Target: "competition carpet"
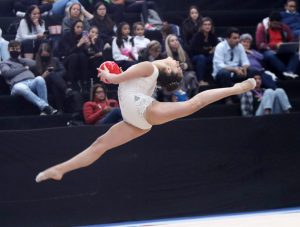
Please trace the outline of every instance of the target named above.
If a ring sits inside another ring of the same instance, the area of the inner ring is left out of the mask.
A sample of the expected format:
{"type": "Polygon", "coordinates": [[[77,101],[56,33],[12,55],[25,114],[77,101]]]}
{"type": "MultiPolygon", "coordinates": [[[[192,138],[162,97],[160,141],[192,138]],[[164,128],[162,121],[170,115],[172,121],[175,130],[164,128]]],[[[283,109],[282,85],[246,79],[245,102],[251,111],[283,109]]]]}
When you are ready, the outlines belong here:
{"type": "Polygon", "coordinates": [[[286,209],[266,211],[259,212],[243,213],[224,215],[220,215],[200,217],[184,218],[165,219],[144,221],[107,224],[91,225],[81,227],[126,227],[152,227],[150,226],[159,227],[300,227],[300,208],[294,208],[292,209],[286,209]]]}

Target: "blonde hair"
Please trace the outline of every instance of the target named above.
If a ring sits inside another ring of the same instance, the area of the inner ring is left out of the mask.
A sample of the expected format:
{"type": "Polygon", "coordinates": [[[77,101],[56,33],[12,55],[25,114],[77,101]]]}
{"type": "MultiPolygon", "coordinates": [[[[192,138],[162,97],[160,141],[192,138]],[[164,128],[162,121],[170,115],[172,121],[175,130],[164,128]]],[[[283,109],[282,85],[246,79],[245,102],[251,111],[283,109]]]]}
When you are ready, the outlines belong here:
{"type": "MultiPolygon", "coordinates": [[[[171,34],[170,35],[169,34],[165,40],[165,47],[167,55],[168,56],[174,58],[173,53],[170,47],[169,42],[171,38],[175,38],[178,39],[177,35],[171,34]]],[[[182,62],[186,62],[186,54],[182,47],[180,43],[179,42],[179,46],[177,51],[178,53],[179,62],[184,63],[182,62]]]]}
{"type": "Polygon", "coordinates": [[[69,7],[66,8],[66,14],[68,18],[72,18],[71,17],[70,13],[72,8],[74,5],[79,5],[80,9],[80,13],[79,18],[76,18],[81,20],[83,21],[85,17],[84,16],[83,12],[82,11],[82,7],[80,3],[76,2],[72,3],[69,7]]]}

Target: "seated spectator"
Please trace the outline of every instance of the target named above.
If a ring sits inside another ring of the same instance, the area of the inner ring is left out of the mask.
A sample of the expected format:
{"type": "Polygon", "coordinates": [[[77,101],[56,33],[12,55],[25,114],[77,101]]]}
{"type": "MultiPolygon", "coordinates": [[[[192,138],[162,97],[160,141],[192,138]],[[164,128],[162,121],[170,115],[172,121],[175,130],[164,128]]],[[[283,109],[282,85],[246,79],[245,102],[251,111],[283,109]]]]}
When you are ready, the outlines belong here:
{"type": "Polygon", "coordinates": [[[83,108],[83,112],[85,123],[94,125],[109,124],[118,122],[122,120],[122,117],[120,109],[116,100],[108,99],[107,96],[105,89],[99,84],[95,84],[92,89],[92,96],[91,101],[85,102],[83,108]]]}
{"type": "Polygon", "coordinates": [[[209,85],[207,81],[208,80],[207,75],[211,74],[212,62],[214,52],[215,48],[218,43],[217,37],[214,32],[214,28],[213,23],[211,18],[203,17],[201,21],[198,32],[194,35],[191,41],[190,46],[190,52],[192,56],[192,60],[196,68],[196,72],[197,78],[199,82],[199,86],[204,86],[209,85]]]}
{"type": "Polygon", "coordinates": [[[269,17],[269,20],[265,20],[261,23],[258,24],[256,32],[256,41],[257,49],[263,52],[264,60],[269,68],[276,73],[278,77],[283,79],[287,77],[292,78],[298,77],[297,72],[299,64],[299,57],[298,53],[286,54],[277,54],[276,52],[281,44],[286,42],[290,42],[293,40],[293,36],[292,32],[289,27],[285,24],[281,22],[281,16],[279,12],[272,12],[269,17]],[[287,61],[287,63],[284,62],[287,61]]]}
{"type": "Polygon", "coordinates": [[[297,1],[295,0],[286,0],[285,9],[285,11],[281,11],[280,13],[282,18],[282,22],[289,26],[290,29],[292,30],[294,38],[295,41],[299,41],[300,35],[300,15],[298,11],[297,13],[297,1]]]}
{"type": "Polygon", "coordinates": [[[14,3],[13,8],[16,15],[20,17],[24,17],[25,16],[25,12],[29,9],[29,7],[33,5],[37,5],[39,7],[41,14],[45,13],[51,10],[52,6],[52,2],[53,4],[54,0],[15,0],[14,3]]]}
{"type": "MultiPolygon", "coordinates": [[[[138,54],[141,50],[145,49],[150,42],[150,40],[144,36],[145,31],[144,24],[141,22],[135,22],[133,25],[134,40],[134,44],[136,51],[134,51],[138,54]]],[[[136,56],[136,59],[138,59],[138,56],[136,56]]]]}
{"type": "Polygon", "coordinates": [[[256,81],[256,87],[252,90],[245,93],[241,95],[241,111],[243,116],[254,116],[252,115],[258,116],[271,114],[290,113],[291,105],[286,94],[284,90],[280,88],[274,90],[270,89],[266,89],[266,90],[262,88],[262,83],[261,74],[258,72],[253,76],[256,81]]]}
{"type": "Polygon", "coordinates": [[[112,41],[115,36],[114,28],[115,24],[115,23],[107,13],[107,9],[104,3],[102,2],[100,2],[95,5],[94,15],[93,19],[89,21],[89,22],[91,26],[95,26],[98,28],[100,37],[104,42],[105,43],[109,43],[111,46],[112,42],[112,41]]]}
{"type": "Polygon", "coordinates": [[[189,8],[188,16],[189,17],[185,18],[181,26],[181,28],[183,36],[183,41],[185,45],[185,49],[188,50],[190,49],[189,45],[191,40],[194,35],[199,29],[201,22],[202,16],[201,16],[197,6],[193,5],[189,8]]]}
{"type": "Polygon", "coordinates": [[[106,57],[104,53],[105,49],[108,49],[109,53],[111,50],[110,46],[104,46],[104,42],[100,37],[100,35],[97,27],[93,26],[92,26],[89,31],[88,36],[88,42],[86,43],[88,58],[89,56],[89,74],[94,80],[98,80],[97,74],[98,74],[97,68],[105,61],[110,59],[108,59],[104,58],[106,57]]]}
{"type": "Polygon", "coordinates": [[[179,63],[183,72],[183,79],[181,85],[181,89],[187,93],[190,98],[198,92],[198,82],[197,80],[195,71],[193,71],[191,62],[187,54],[183,49],[179,41],[178,40],[177,36],[176,36],[172,34],[167,37],[165,42],[166,54],[169,57],[171,57],[176,60],[180,62],[179,63]]]}
{"type": "Polygon", "coordinates": [[[59,46],[59,55],[65,66],[67,71],[66,74],[66,79],[68,87],[72,87],[72,89],[76,90],[80,90],[87,89],[88,83],[88,55],[86,46],[89,41],[87,34],[83,36],[83,23],[80,19],[71,26],[71,30],[65,33],[60,41],[59,46]]]}
{"type": "Polygon", "coordinates": [[[74,23],[76,21],[81,20],[83,23],[83,29],[84,31],[88,31],[90,27],[90,26],[87,20],[84,16],[82,12],[82,8],[80,4],[78,3],[72,3],[68,9],[67,14],[63,19],[62,23],[62,27],[63,33],[70,31],[71,27],[74,23]]]}
{"type": "MultiPolygon", "coordinates": [[[[242,81],[248,78],[248,68],[250,64],[244,49],[242,45],[239,42],[240,35],[239,34],[239,30],[233,27],[228,29],[226,39],[218,44],[216,47],[215,52],[213,59],[213,76],[216,81],[223,87],[228,87],[232,86],[236,82],[242,81]]],[[[226,100],[230,103],[229,99],[226,100]]]]}
{"type": "Polygon", "coordinates": [[[85,18],[86,17],[88,19],[92,19],[93,15],[90,13],[82,6],[81,1],[77,0],[55,0],[52,7],[51,13],[58,16],[62,17],[65,16],[66,12],[68,12],[71,5],[75,3],[80,4],[81,11],[85,18]]]}
{"type": "Polygon", "coordinates": [[[125,70],[129,68],[131,66],[137,63],[137,59],[136,58],[138,55],[134,47],[134,43],[133,38],[130,34],[130,27],[128,23],[126,22],[121,22],[118,26],[117,31],[117,35],[114,39],[112,43],[112,52],[113,58],[122,69],[125,70]]]}
{"type": "Polygon", "coordinates": [[[28,8],[25,15],[25,18],[21,20],[18,28],[16,36],[16,40],[21,42],[22,48],[22,54],[23,52],[25,58],[28,58],[33,59],[34,55],[37,51],[40,44],[44,41],[45,41],[46,37],[44,33],[45,31],[45,21],[41,19],[40,12],[40,11],[37,5],[33,5],[28,8]]]}
{"type": "Polygon", "coordinates": [[[36,64],[34,60],[23,58],[19,58],[21,51],[21,44],[17,41],[13,40],[9,42],[8,49],[10,53],[10,59],[0,63],[1,76],[3,76],[6,82],[10,87],[11,91],[11,95],[19,95],[23,97],[30,102],[37,106],[40,110],[42,115],[52,115],[57,113],[57,110],[52,107],[48,104],[47,93],[47,89],[46,84],[44,78],[40,76],[36,77],[31,70],[35,67],[36,64]]]}
{"type": "Polygon", "coordinates": [[[8,44],[9,42],[5,40],[2,36],[2,31],[0,27],[0,62],[3,61],[8,60],[10,56],[9,55],[8,48],[8,44]]]}
{"type": "Polygon", "coordinates": [[[253,49],[251,49],[251,46],[253,39],[251,35],[247,33],[241,35],[240,40],[240,41],[244,48],[246,52],[248,59],[250,63],[250,70],[252,70],[257,71],[261,73],[263,87],[268,88],[275,89],[278,87],[277,86],[274,80],[276,78],[275,74],[265,70],[262,65],[263,57],[263,55],[257,51],[253,49]]]}
{"type": "Polygon", "coordinates": [[[63,113],[64,104],[64,100],[72,95],[72,89],[68,88],[64,78],[66,71],[63,65],[58,58],[54,57],[53,56],[51,47],[48,43],[44,43],[40,45],[40,46],[36,56],[36,69],[37,73],[45,79],[46,83],[49,93],[52,93],[54,97],[54,107],[63,113]]]}
{"type": "Polygon", "coordinates": [[[139,52],[139,62],[145,61],[149,61],[151,62],[156,60],[163,59],[164,57],[162,54],[162,49],[161,45],[158,41],[154,40],[152,40],[147,46],[146,48],[139,52]]]}

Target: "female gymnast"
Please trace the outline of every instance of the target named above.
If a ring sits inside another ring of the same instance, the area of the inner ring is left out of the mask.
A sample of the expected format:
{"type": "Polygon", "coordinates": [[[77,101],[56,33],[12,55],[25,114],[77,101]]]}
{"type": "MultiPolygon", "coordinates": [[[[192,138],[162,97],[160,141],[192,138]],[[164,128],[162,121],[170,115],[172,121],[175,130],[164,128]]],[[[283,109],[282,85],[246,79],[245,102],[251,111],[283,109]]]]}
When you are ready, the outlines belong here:
{"type": "Polygon", "coordinates": [[[100,71],[101,79],[113,84],[119,84],[118,93],[120,106],[123,118],[124,120],[114,125],[87,148],[72,158],[64,162],[49,168],[37,175],[36,182],[40,182],[48,179],[61,180],[64,175],[69,172],[90,165],[102,156],[106,151],[126,143],[149,132],[153,125],[158,125],[180,118],[187,116],[216,101],[232,95],[240,94],[248,91],[254,88],[256,84],[255,79],[249,79],[228,88],[222,88],[207,90],[198,94],[189,100],[184,102],[158,102],[151,97],[157,84],[169,90],[175,90],[179,85],[182,75],[182,71],[178,62],[169,57],[168,58],[151,62],[142,62],[130,67],[125,71],[118,75],[114,75],[104,70],[100,71]]]}

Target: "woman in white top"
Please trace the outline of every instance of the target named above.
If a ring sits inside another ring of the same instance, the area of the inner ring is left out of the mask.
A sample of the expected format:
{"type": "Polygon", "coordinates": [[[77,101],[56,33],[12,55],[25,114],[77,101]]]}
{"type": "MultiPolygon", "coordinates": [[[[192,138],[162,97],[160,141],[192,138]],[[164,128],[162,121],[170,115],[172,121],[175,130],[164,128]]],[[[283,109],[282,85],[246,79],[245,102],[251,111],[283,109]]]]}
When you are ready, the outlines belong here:
{"type": "Polygon", "coordinates": [[[188,101],[182,102],[159,102],[154,100],[151,96],[157,83],[162,86],[170,90],[176,89],[178,86],[182,77],[182,71],[178,62],[169,57],[165,59],[159,60],[152,62],[142,62],[135,65],[119,75],[112,74],[102,70],[100,75],[102,80],[104,79],[113,84],[119,84],[119,99],[122,115],[124,120],[111,127],[106,133],[101,136],[89,147],[74,157],[67,161],[52,167],[38,174],[36,178],[36,182],[40,182],[48,179],[61,180],[64,174],[73,170],[91,165],[94,162],[102,156],[106,151],[126,143],[149,132],[153,125],[158,125],[180,118],[187,116],[195,112],[211,103],[226,97],[243,93],[254,88],[256,84],[254,79],[249,79],[232,87],[207,90],[198,94],[188,101]]]}
{"type": "Polygon", "coordinates": [[[28,8],[28,9],[25,14],[25,18],[21,20],[18,28],[16,36],[16,40],[21,42],[22,46],[22,53],[24,54],[25,58],[28,58],[33,59],[34,53],[36,53],[38,49],[41,42],[46,38],[44,34],[45,30],[45,22],[41,19],[40,10],[37,5],[33,5],[28,8]]]}

